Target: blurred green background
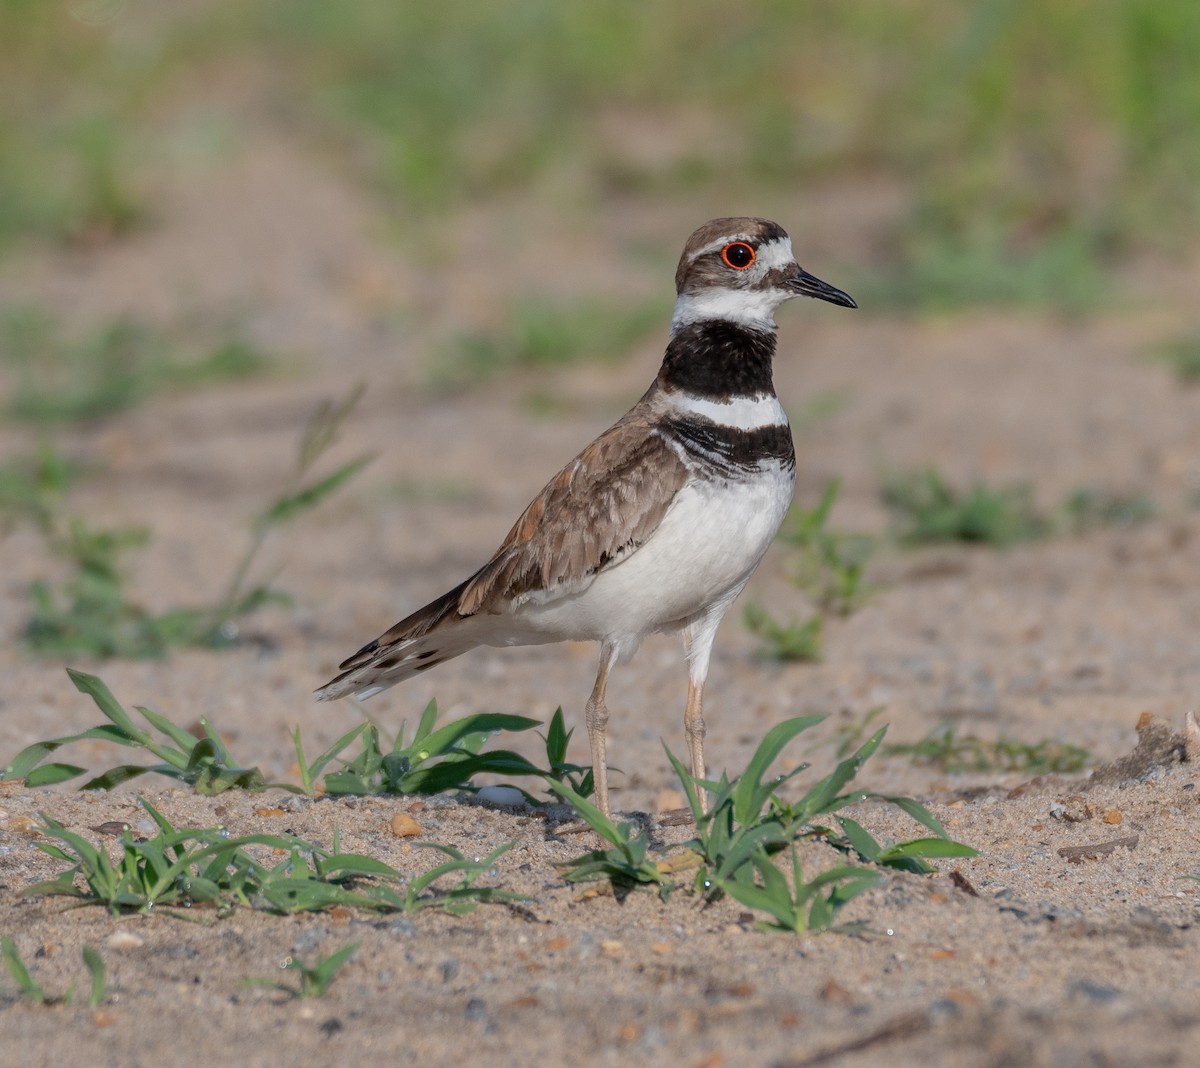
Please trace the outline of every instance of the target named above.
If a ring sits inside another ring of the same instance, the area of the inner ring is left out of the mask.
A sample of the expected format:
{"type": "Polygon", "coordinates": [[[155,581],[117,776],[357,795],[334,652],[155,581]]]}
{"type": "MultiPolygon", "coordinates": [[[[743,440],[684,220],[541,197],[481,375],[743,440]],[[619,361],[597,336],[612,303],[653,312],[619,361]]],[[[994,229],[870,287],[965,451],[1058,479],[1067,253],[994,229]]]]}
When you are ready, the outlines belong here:
{"type": "Polygon", "coordinates": [[[901,205],[872,238],[872,262],[855,264],[872,281],[871,304],[943,309],[991,302],[1083,309],[1104,299],[1112,266],[1141,255],[1181,256],[1194,246],[1200,224],[1200,6],[1192,0],[860,0],[854,3],[699,0],[683,5],[611,0],[464,0],[451,4],[373,0],[0,0],[0,255],[14,257],[32,242],[98,242],[156,224],[152,173],[236,143],[247,115],[285,129],[386,203],[397,220],[419,217],[425,229],[468,205],[515,197],[542,198],[547,214],[588,214],[616,201],[757,203],[813,183],[870,178],[893,190],[901,205]]]}

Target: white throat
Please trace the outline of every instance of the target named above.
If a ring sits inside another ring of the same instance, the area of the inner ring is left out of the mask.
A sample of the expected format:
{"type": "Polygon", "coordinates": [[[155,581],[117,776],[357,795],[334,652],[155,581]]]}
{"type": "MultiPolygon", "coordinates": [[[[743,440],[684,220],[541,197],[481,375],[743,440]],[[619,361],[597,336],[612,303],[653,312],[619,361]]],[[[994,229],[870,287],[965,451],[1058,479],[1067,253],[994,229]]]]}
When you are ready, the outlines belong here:
{"type": "Polygon", "coordinates": [[[672,320],[672,334],[686,326],[702,320],[726,320],[764,331],[775,331],[776,325],[773,315],[775,308],[796,294],[778,289],[755,290],[733,289],[718,286],[710,286],[695,292],[684,292],[677,297],[672,320]]]}

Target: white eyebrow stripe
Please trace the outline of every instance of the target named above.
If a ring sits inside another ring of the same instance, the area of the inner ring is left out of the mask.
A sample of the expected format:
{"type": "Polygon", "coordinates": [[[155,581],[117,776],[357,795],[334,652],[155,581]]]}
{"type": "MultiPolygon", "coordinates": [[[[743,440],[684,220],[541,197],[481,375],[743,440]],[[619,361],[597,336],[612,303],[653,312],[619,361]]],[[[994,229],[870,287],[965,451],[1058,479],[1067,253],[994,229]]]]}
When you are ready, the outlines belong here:
{"type": "Polygon", "coordinates": [[[716,239],[694,252],[691,257],[693,261],[707,254],[723,248],[726,244],[737,241],[745,241],[748,243],[753,240],[748,235],[742,234],[731,234],[716,239]]]}
{"type": "Polygon", "coordinates": [[[786,413],[776,395],[736,396],[725,402],[695,396],[683,390],[665,395],[672,414],[700,417],[722,426],[746,431],[778,426],[783,427],[789,426],[786,413]]]}
{"type": "MultiPolygon", "coordinates": [[[[768,269],[794,262],[794,254],[790,238],[785,236],[765,242],[758,247],[755,267],[762,264],[768,269]]],[[[691,260],[693,261],[705,255],[723,248],[727,244],[738,241],[753,243],[753,238],[744,234],[731,234],[716,239],[693,253],[691,260]]]]}
{"type": "Polygon", "coordinates": [[[761,267],[764,272],[780,267],[791,265],[795,263],[795,258],[790,238],[782,237],[765,243],[758,248],[755,267],[761,267]]]}

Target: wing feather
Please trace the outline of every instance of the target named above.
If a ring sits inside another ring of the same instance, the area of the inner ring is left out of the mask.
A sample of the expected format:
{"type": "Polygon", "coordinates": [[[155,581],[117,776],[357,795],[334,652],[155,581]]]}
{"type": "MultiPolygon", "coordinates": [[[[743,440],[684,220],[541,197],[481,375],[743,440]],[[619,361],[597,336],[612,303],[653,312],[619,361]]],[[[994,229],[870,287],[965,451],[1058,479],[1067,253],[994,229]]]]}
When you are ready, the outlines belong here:
{"type": "Polygon", "coordinates": [[[520,516],[491,559],[470,578],[393,626],[340,665],[341,673],[316,693],[323,700],[354,692],[373,693],[468,650],[482,639],[469,617],[503,612],[513,603],[537,592],[578,589],[606,567],[612,566],[636,550],[654,533],[689,474],[683,461],[654,429],[646,399],[580,453],[548,483],[520,516]]]}
{"type": "Polygon", "coordinates": [[[503,611],[509,602],[532,593],[579,584],[638,548],[655,531],[688,474],[685,464],[663,438],[654,433],[649,417],[635,410],[591,444],[552,479],[518,519],[490,561],[465,584],[457,604],[460,615],[503,611]]]}

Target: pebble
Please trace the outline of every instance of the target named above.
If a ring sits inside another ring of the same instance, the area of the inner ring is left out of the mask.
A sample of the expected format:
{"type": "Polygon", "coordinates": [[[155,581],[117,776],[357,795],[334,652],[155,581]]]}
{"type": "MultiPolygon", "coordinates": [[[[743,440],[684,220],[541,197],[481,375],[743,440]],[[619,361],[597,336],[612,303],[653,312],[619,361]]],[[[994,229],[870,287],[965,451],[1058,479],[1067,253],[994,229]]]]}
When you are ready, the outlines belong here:
{"type": "Polygon", "coordinates": [[[409,837],[421,835],[421,826],[417,821],[407,814],[401,812],[394,815],[389,824],[392,834],[399,837],[409,837]]]}
{"type": "Polygon", "coordinates": [[[8,830],[23,835],[32,835],[35,833],[33,820],[27,815],[23,814],[19,814],[10,818],[8,825],[8,830]]]}
{"type": "Polygon", "coordinates": [[[477,791],[476,798],[480,801],[499,806],[512,807],[524,807],[527,803],[524,795],[518,788],[506,786],[485,786],[477,791]]]}
{"type": "Polygon", "coordinates": [[[109,948],[120,950],[137,948],[144,945],[144,939],[131,931],[123,930],[118,930],[106,939],[106,943],[109,948]]]}

